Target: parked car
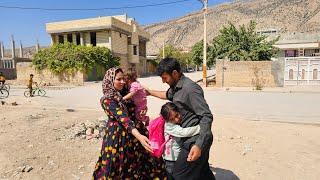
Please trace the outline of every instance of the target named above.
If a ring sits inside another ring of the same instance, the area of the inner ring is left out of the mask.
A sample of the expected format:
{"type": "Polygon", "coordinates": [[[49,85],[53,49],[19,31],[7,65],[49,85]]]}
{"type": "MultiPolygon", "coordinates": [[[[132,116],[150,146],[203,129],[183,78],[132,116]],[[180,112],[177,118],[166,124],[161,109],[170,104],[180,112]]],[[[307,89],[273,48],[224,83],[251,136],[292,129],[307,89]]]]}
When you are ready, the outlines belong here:
{"type": "Polygon", "coordinates": [[[194,68],[190,67],[188,69],[187,67],[187,72],[194,72],[196,70],[194,68]]]}

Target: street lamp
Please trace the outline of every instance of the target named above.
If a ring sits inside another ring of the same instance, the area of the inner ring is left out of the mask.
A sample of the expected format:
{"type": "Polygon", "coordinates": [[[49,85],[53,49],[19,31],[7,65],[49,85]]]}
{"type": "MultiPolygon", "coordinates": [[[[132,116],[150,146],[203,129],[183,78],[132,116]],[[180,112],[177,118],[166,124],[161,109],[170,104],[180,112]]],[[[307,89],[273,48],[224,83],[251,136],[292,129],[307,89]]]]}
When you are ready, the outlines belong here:
{"type": "Polygon", "coordinates": [[[203,8],[204,24],[204,32],[203,49],[203,69],[202,67],[203,73],[203,83],[206,88],[207,86],[207,34],[206,19],[208,4],[208,0],[198,0],[203,4],[203,8]]]}

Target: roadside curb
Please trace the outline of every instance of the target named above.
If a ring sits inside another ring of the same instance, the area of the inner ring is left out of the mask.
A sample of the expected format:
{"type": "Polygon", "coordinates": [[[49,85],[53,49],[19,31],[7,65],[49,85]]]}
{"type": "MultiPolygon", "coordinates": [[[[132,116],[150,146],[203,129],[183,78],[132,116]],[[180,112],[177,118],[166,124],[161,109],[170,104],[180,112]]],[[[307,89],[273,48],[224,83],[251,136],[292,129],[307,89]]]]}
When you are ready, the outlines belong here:
{"type": "Polygon", "coordinates": [[[279,89],[275,89],[259,90],[241,89],[223,88],[218,88],[206,87],[202,87],[205,89],[211,91],[216,91],[233,92],[244,92],[261,93],[302,93],[319,94],[320,92],[320,90],[299,90],[279,89]]]}

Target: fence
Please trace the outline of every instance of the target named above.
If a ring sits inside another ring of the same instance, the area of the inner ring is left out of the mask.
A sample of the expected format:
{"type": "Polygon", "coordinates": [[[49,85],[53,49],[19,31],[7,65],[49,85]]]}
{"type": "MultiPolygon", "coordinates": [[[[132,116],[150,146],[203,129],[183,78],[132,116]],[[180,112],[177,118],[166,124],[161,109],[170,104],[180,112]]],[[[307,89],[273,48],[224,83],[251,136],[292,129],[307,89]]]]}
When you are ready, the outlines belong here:
{"type": "Polygon", "coordinates": [[[296,85],[294,86],[311,85],[320,85],[320,78],[319,74],[320,66],[320,57],[293,57],[289,58],[285,58],[285,63],[284,82],[285,86],[289,86],[296,85]]]}

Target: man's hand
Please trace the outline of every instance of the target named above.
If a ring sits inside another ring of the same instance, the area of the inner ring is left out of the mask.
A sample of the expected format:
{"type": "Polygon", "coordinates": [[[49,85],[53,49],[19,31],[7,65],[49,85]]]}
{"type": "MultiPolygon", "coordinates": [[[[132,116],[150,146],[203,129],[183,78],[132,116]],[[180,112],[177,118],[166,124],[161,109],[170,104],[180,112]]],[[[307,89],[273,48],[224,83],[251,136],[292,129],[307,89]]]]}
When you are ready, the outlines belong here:
{"type": "Polygon", "coordinates": [[[196,161],[201,155],[201,150],[197,145],[193,145],[188,155],[187,161],[189,162],[196,161]]]}
{"type": "Polygon", "coordinates": [[[145,90],[147,96],[151,95],[150,90],[148,87],[144,86],[143,87],[145,90]]]}

